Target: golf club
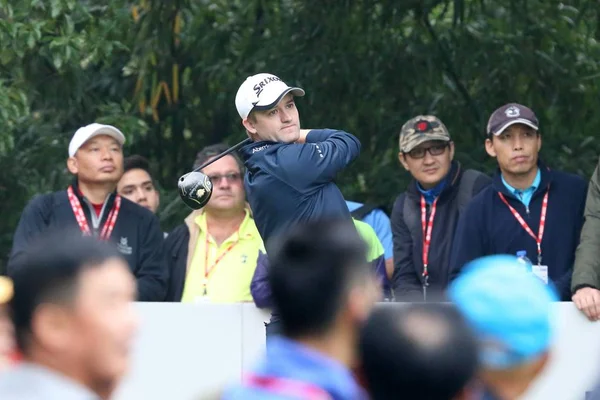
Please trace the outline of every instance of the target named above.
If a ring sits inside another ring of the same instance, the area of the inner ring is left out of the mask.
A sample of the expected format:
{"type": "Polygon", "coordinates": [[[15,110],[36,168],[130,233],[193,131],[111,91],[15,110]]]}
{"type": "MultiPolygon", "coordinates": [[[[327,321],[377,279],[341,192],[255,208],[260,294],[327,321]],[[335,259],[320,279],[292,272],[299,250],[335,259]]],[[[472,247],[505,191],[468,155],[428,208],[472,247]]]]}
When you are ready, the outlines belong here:
{"type": "Polygon", "coordinates": [[[253,141],[248,138],[212,158],[190,172],[180,177],[178,181],[178,191],[179,195],[185,204],[193,210],[197,210],[205,206],[211,198],[213,187],[209,177],[199,171],[219,159],[237,150],[248,143],[253,141]]]}

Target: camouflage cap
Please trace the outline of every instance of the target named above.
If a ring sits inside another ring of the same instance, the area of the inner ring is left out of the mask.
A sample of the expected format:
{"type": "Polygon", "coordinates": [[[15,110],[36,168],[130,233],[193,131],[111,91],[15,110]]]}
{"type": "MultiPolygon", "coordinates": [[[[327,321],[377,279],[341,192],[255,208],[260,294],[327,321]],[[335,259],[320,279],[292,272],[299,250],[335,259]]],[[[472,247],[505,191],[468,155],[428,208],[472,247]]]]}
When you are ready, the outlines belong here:
{"type": "Polygon", "coordinates": [[[400,151],[405,153],[410,151],[422,143],[435,140],[446,141],[446,142],[451,140],[449,132],[445,126],[437,117],[428,115],[424,116],[420,115],[409,120],[402,126],[399,138],[399,143],[400,151]]]}

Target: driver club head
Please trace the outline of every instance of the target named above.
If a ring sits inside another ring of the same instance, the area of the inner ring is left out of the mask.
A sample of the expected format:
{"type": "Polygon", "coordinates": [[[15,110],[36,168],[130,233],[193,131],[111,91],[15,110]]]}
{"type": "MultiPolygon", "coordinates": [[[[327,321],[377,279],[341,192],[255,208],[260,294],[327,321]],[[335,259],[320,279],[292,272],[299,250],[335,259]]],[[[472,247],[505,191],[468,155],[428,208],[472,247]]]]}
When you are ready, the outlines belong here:
{"type": "Polygon", "coordinates": [[[187,206],[194,210],[200,209],[206,205],[211,198],[213,186],[208,176],[200,172],[194,171],[181,176],[178,182],[178,192],[180,197],[187,206]]]}

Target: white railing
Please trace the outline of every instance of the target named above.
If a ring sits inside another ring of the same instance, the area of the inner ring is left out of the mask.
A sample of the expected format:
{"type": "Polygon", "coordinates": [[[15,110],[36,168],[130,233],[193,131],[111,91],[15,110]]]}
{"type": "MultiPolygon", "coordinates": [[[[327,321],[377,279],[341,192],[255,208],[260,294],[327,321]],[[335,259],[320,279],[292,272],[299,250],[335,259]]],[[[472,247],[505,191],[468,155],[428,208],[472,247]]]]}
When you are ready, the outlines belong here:
{"type": "MultiPolygon", "coordinates": [[[[218,388],[228,381],[240,379],[242,371],[250,367],[263,352],[265,344],[264,322],[269,318],[268,313],[257,309],[252,303],[226,305],[163,303],[140,303],[136,305],[140,311],[142,323],[135,346],[131,371],[115,396],[115,400],[164,400],[185,400],[200,399],[203,394],[218,388]]],[[[553,355],[549,366],[523,399],[530,400],[584,400],[586,390],[591,389],[600,377],[600,323],[590,323],[577,311],[572,303],[556,303],[553,310],[557,323],[557,332],[553,355]]]]}

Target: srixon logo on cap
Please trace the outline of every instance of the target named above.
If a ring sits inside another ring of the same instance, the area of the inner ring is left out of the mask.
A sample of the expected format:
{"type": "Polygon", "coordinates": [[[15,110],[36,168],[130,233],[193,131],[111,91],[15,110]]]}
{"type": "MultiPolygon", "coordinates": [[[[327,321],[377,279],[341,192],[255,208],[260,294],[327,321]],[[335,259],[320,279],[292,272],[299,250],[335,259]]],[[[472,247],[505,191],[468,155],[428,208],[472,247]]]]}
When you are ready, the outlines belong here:
{"type": "Polygon", "coordinates": [[[258,98],[264,89],[265,86],[272,82],[277,81],[281,81],[281,79],[275,76],[271,76],[266,78],[262,81],[256,84],[253,88],[253,89],[256,93],[256,97],[258,98]]]}

